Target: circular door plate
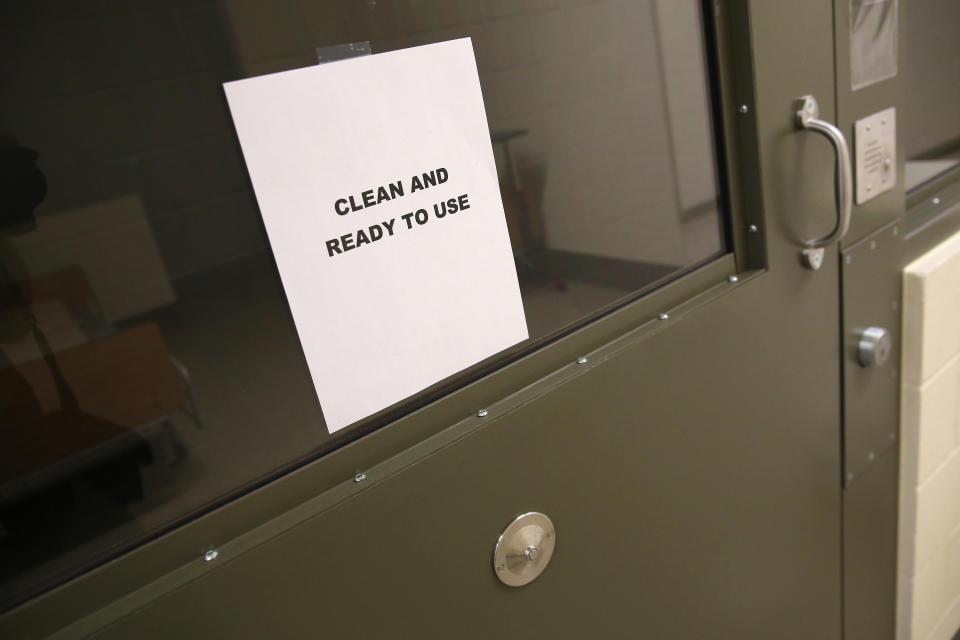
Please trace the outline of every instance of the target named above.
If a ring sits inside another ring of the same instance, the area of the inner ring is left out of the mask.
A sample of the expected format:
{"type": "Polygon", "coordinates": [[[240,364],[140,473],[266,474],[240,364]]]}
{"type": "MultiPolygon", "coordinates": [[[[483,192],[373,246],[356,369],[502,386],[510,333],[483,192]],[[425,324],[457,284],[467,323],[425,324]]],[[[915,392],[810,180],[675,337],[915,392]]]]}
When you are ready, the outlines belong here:
{"type": "Polygon", "coordinates": [[[551,559],[556,541],[556,533],[552,521],[546,515],[536,512],[531,512],[520,515],[508,525],[498,540],[495,548],[493,562],[495,574],[505,585],[518,587],[528,584],[540,575],[551,559]]]}

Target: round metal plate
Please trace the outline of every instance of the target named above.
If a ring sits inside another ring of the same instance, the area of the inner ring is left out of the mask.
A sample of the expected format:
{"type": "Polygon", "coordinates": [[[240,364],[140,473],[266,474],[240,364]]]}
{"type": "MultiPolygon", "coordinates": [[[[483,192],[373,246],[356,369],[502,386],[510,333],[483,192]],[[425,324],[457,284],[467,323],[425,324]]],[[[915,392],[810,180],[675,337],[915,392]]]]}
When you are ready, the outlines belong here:
{"type": "Polygon", "coordinates": [[[493,560],[494,570],[498,578],[505,584],[511,586],[523,586],[537,578],[543,571],[551,559],[556,541],[556,533],[552,522],[546,515],[536,512],[531,512],[520,515],[508,525],[498,540],[495,548],[493,560]]]}

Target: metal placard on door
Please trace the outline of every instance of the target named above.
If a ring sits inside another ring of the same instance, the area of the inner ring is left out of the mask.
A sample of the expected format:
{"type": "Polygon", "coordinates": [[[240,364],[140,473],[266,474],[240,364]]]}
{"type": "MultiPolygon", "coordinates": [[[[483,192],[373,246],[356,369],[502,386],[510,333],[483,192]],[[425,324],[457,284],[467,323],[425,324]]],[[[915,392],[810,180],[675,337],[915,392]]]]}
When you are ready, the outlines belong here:
{"type": "Polygon", "coordinates": [[[848,486],[884,455],[895,446],[899,427],[899,353],[900,313],[902,223],[894,223],[883,228],[842,252],[844,433],[844,483],[848,486]]]}

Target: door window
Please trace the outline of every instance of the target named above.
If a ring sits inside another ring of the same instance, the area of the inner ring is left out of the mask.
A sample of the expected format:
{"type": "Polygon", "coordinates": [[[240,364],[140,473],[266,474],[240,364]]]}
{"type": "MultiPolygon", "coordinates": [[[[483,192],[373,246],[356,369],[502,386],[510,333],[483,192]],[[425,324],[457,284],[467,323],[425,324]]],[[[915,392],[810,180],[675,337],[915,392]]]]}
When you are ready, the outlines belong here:
{"type": "Polygon", "coordinates": [[[906,188],[910,190],[955,167],[960,163],[960,58],[956,52],[956,35],[960,25],[960,4],[953,0],[930,0],[926,2],[905,2],[906,38],[905,48],[906,70],[904,77],[905,91],[904,142],[906,151],[906,188]]]}
{"type": "Polygon", "coordinates": [[[374,53],[466,36],[473,41],[531,340],[492,364],[531,350],[666,281],[727,251],[720,210],[702,17],[698,2],[573,0],[542,2],[373,0],[236,2],[50,4],[12,0],[2,8],[0,136],[0,320],[0,610],[22,600],[357,436],[349,427],[332,439],[326,430],[244,167],[221,87],[224,81],[317,64],[317,48],[368,41],[374,53]]]}

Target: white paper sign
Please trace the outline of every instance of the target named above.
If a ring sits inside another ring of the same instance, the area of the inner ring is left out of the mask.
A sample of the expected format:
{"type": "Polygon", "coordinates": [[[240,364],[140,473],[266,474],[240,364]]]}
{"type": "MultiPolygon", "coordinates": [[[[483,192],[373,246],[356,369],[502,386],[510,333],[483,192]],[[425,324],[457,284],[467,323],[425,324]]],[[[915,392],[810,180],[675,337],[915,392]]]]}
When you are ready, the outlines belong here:
{"type": "Polygon", "coordinates": [[[471,41],[462,39],[226,83],[226,95],[273,251],[329,431],[336,431],[395,403],[528,337],[471,41]]]}

